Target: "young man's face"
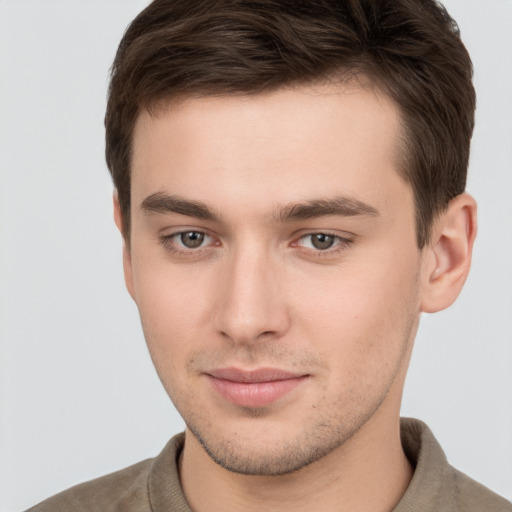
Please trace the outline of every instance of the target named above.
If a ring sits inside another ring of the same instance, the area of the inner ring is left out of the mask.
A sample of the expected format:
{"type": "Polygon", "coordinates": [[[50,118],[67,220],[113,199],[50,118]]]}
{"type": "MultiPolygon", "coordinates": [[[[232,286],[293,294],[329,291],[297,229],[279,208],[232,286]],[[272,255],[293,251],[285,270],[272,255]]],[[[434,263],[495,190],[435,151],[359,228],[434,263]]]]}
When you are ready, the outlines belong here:
{"type": "Polygon", "coordinates": [[[132,173],[132,214],[131,247],[125,258],[127,285],[138,306],[151,356],[164,386],[190,430],[219,464],[238,473],[279,474],[297,469],[336,449],[362,428],[384,428],[398,413],[401,390],[420,310],[422,253],[416,246],[413,193],[409,185],[399,176],[399,113],[385,96],[353,86],[332,85],[287,90],[246,97],[194,98],[175,104],[153,116],[142,113],[135,128],[132,173]]]}

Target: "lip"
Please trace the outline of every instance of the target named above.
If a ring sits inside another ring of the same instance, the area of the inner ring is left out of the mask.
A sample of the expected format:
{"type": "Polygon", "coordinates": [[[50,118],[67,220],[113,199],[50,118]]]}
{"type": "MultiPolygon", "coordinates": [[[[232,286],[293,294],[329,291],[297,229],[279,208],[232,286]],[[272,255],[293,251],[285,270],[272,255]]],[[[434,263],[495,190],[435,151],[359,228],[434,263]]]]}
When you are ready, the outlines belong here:
{"type": "Polygon", "coordinates": [[[231,367],[208,371],[206,374],[213,388],[226,400],[238,406],[255,408],[268,406],[288,394],[309,378],[309,374],[299,374],[275,368],[263,368],[252,370],[247,370],[231,367]]]}

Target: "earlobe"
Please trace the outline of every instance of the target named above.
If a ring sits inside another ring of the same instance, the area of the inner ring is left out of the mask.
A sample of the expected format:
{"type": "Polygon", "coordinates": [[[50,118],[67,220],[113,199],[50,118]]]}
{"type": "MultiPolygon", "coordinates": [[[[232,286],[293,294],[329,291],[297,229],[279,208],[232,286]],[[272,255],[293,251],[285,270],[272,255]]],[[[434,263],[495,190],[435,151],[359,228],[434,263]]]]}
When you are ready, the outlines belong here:
{"type": "Polygon", "coordinates": [[[473,246],[477,231],[476,210],[476,202],[470,195],[464,193],[451,200],[447,208],[435,222],[429,246],[424,249],[424,265],[422,271],[422,290],[421,311],[430,313],[442,310],[450,306],[458,296],[466,280],[470,269],[473,246]]]}
{"type": "Polygon", "coordinates": [[[125,283],[130,296],[134,299],[133,276],[131,253],[130,248],[127,244],[124,232],[123,219],[119,202],[118,196],[116,191],[114,191],[113,198],[114,221],[121,234],[123,241],[123,264],[125,283]]]}

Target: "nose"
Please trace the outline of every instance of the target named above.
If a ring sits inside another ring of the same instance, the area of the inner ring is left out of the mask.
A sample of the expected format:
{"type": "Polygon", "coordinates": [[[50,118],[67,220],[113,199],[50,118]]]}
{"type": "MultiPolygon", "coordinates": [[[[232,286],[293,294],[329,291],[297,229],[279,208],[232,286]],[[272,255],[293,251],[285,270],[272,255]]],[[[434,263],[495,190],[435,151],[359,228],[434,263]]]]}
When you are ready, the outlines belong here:
{"type": "Polygon", "coordinates": [[[289,328],[290,320],[285,298],[285,291],[282,285],[282,276],[278,262],[272,260],[272,256],[261,251],[257,254],[253,251],[245,250],[231,256],[220,275],[219,298],[215,311],[215,322],[217,331],[223,336],[230,339],[233,343],[242,344],[252,343],[264,339],[278,338],[284,335],[289,328]]]}

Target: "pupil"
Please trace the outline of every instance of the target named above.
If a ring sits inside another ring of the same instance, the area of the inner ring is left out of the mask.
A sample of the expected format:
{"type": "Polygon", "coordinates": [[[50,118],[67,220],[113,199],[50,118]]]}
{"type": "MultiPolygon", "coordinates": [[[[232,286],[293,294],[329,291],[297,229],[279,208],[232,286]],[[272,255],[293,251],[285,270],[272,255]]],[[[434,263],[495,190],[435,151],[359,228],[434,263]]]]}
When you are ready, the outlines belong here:
{"type": "Polygon", "coordinates": [[[318,249],[323,250],[330,248],[333,244],[334,240],[334,236],[321,233],[312,236],[312,243],[314,247],[318,249]]]}
{"type": "Polygon", "coordinates": [[[183,245],[189,248],[194,248],[198,247],[203,243],[204,239],[204,234],[197,232],[188,232],[186,233],[182,233],[180,238],[183,245]]]}

